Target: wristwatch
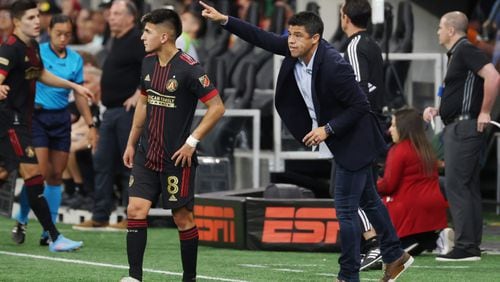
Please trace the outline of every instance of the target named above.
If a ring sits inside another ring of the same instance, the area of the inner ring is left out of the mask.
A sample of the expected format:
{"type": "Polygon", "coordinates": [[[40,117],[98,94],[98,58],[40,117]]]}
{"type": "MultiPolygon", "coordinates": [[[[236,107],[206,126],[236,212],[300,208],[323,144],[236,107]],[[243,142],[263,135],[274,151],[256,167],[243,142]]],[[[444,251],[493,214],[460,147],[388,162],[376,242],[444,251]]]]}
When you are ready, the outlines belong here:
{"type": "Polygon", "coordinates": [[[334,134],[334,132],[329,123],[326,123],[324,127],[326,134],[329,136],[334,134]]]}

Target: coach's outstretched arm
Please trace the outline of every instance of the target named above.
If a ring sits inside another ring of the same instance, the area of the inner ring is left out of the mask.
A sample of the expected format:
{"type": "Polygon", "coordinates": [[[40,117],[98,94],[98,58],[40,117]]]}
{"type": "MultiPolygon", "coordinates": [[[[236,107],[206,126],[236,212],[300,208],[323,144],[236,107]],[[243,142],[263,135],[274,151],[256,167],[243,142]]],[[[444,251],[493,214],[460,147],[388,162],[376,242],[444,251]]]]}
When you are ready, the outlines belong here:
{"type": "Polygon", "coordinates": [[[282,55],[289,55],[288,42],[287,44],[288,36],[282,36],[269,32],[263,30],[253,25],[241,20],[221,13],[214,8],[201,1],[199,2],[204,8],[202,11],[202,16],[209,20],[222,24],[225,29],[250,43],[275,54],[282,55]]]}

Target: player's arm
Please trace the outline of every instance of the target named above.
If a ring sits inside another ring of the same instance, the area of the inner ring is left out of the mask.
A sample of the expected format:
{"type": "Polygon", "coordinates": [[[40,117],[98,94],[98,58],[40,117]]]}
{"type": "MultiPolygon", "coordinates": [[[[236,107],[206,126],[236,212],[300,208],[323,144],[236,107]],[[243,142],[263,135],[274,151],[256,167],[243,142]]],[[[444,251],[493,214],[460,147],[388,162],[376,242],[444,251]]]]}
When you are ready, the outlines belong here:
{"type": "Polygon", "coordinates": [[[1,46],[0,47],[0,100],[6,99],[9,91],[10,91],[10,87],[8,85],[4,85],[5,80],[8,75],[9,71],[13,68],[16,63],[15,57],[15,53],[13,51],[9,46],[3,45],[1,46]]]}
{"type": "Polygon", "coordinates": [[[3,85],[3,81],[4,82],[6,77],[5,76],[4,74],[0,74],[0,100],[6,99],[10,88],[8,85],[3,85]]]}
{"type": "Polygon", "coordinates": [[[490,122],[491,118],[490,114],[495,101],[499,93],[500,80],[500,76],[495,68],[492,63],[488,63],[483,67],[479,70],[478,75],[482,77],[484,81],[484,95],[480,113],[477,121],[478,131],[481,132],[483,131],[485,125],[486,125],[490,122]]]}
{"type": "Polygon", "coordinates": [[[350,63],[354,71],[356,80],[359,84],[365,94],[368,96],[370,91],[368,86],[369,72],[369,64],[367,54],[363,52],[363,51],[358,44],[355,44],[352,49],[350,45],[347,50],[347,54],[350,63]]]}
{"type": "Polygon", "coordinates": [[[50,86],[62,88],[70,89],[74,90],[77,94],[81,95],[87,98],[93,98],[93,95],[94,96],[92,92],[86,88],[73,82],[60,78],[51,73],[45,69],[43,69],[42,73],[39,79],[41,82],[50,86]]]}
{"type": "Polygon", "coordinates": [[[223,115],[225,111],[224,105],[219,95],[216,95],[211,99],[204,103],[207,107],[207,111],[199,124],[192,133],[191,135],[198,140],[203,139],[210,130],[214,127],[217,122],[223,115]]]}
{"type": "Polygon", "coordinates": [[[206,136],[210,130],[214,127],[217,122],[223,115],[225,111],[224,105],[219,95],[218,94],[203,103],[207,106],[207,111],[199,124],[188,138],[181,148],[175,152],[171,159],[175,161],[176,166],[180,164],[184,167],[185,166],[191,166],[191,159],[193,154],[196,149],[197,143],[206,136]]]}
{"type": "Polygon", "coordinates": [[[89,128],[89,132],[88,145],[90,145],[93,151],[95,151],[97,144],[98,137],[97,130],[93,121],[93,118],[87,98],[81,95],[75,95],[75,103],[78,110],[85,122],[88,126],[89,128]]]}
{"type": "Polygon", "coordinates": [[[133,161],[135,153],[135,148],[140,136],[142,133],[146,118],[147,110],[147,95],[141,94],[137,102],[132,125],[127,144],[125,152],[123,158],[124,165],[129,168],[132,168],[133,164],[133,161]]]}

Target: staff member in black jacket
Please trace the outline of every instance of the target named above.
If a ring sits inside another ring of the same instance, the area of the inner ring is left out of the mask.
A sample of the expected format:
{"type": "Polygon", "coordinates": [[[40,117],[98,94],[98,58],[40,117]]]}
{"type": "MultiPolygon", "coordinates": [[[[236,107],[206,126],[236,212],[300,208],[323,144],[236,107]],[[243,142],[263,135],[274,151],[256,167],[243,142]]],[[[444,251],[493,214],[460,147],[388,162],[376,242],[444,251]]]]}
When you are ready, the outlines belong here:
{"type": "Polygon", "coordinates": [[[338,280],[359,281],[360,253],[359,239],[361,234],[357,212],[359,206],[363,207],[372,223],[381,236],[383,261],[388,264],[382,281],[396,278],[413,262],[413,258],[403,251],[388,214],[375,189],[372,176],[371,163],[386,147],[375,117],[370,113],[367,99],[356,81],[352,68],[335,49],[322,39],[323,22],[316,14],[309,12],[302,12],[293,16],[289,21],[288,36],[281,36],[264,31],[243,21],[221,14],[213,8],[200,1],[204,9],[201,14],[208,19],[222,23],[226,29],[252,44],[277,54],[285,56],[278,76],[275,101],[277,110],[283,121],[294,137],[309,146],[316,146],[325,141],[328,150],[335,156],[337,168],[335,194],[336,211],[339,220],[342,254],[339,260],[341,268],[338,275],[338,280]]]}

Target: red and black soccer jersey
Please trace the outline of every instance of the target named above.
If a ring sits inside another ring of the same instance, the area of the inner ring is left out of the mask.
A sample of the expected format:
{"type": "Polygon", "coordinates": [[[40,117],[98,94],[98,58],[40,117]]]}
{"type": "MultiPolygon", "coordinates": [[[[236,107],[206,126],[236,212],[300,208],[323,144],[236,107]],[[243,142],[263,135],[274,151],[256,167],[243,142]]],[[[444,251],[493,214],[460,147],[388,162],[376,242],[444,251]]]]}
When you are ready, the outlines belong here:
{"type": "MultiPolygon", "coordinates": [[[[185,53],[178,51],[165,67],[161,67],[157,55],[146,56],[143,61],[141,78],[142,94],[148,96],[147,113],[146,120],[139,145],[138,153],[143,152],[145,167],[157,171],[164,172],[167,165],[173,165],[172,156],[185,142],[190,133],[191,125],[198,100],[205,102],[216,96],[218,92],[198,62],[185,53]]],[[[196,161],[195,153],[192,161],[196,161]]]]}
{"type": "Polygon", "coordinates": [[[11,35],[5,43],[0,46],[0,74],[3,74],[6,78],[2,84],[7,85],[10,87],[7,99],[0,102],[0,123],[6,123],[13,122],[12,118],[19,119],[18,121],[22,123],[29,124],[33,110],[36,80],[40,77],[44,67],[40,57],[38,43],[34,40],[31,41],[30,46],[27,45],[15,35],[11,35]],[[13,117],[14,114],[18,117],[13,117]]]}

